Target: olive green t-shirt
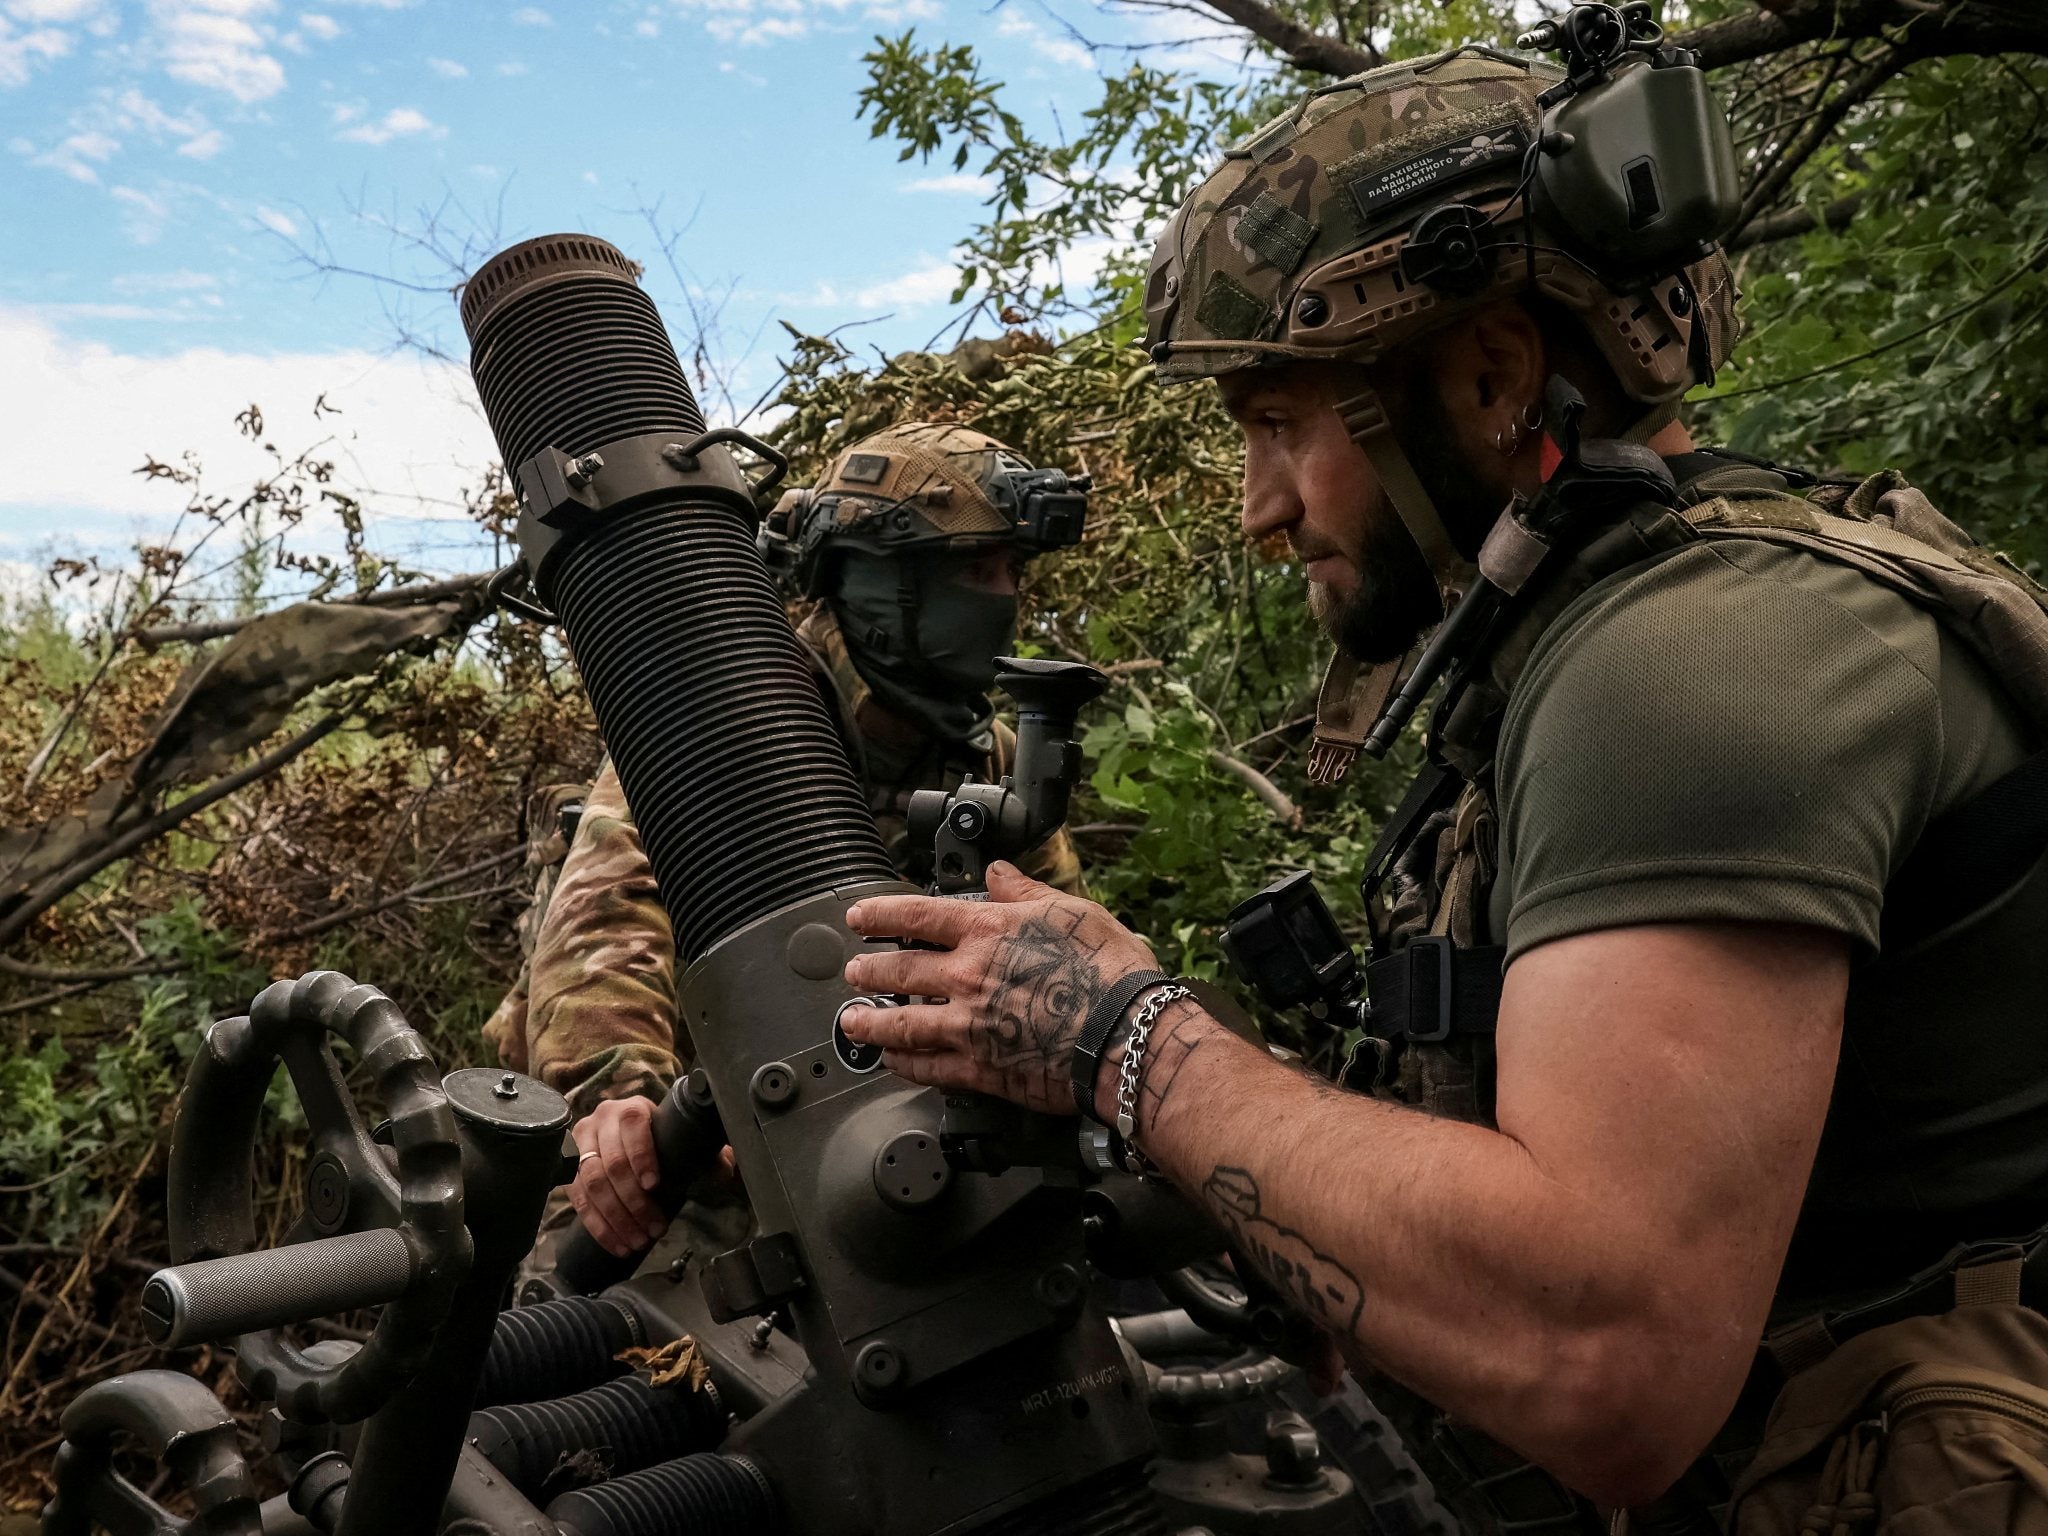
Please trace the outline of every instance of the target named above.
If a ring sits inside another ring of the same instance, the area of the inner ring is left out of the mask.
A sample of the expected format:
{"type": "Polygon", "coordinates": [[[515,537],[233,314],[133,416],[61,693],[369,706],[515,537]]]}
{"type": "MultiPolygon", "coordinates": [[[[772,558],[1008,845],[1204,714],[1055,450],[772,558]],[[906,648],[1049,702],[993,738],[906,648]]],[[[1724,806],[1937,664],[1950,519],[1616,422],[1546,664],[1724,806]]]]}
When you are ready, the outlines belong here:
{"type": "Polygon", "coordinates": [[[1545,942],[1599,929],[1654,922],[1739,920],[1819,926],[1849,936],[1854,954],[1840,1063],[1818,1154],[1778,1294],[1781,1306],[1869,1292],[1935,1262],[1957,1241],[2013,1237],[2048,1220],[2048,865],[2010,893],[1965,893],[1967,920],[1892,955],[1879,952],[1885,887],[1930,822],[2025,760],[2029,727],[1969,644],[1916,604],[1849,567],[1761,539],[1721,538],[1695,543],[1595,584],[1543,634],[1507,706],[1497,759],[1500,865],[1489,903],[1490,937],[1516,957],[1545,942]]]}
{"type": "Polygon", "coordinates": [[[1865,953],[1877,947],[1883,887],[1929,820],[2018,764],[2027,753],[2018,715],[1969,646],[1916,604],[1849,567],[1761,539],[1707,539],[1597,583],[1544,634],[1510,699],[1497,760],[1501,863],[1492,898],[1492,934],[1514,957],[1544,942],[1602,928],[1663,921],[1748,920],[1813,925],[1847,934],[1865,953]]]}

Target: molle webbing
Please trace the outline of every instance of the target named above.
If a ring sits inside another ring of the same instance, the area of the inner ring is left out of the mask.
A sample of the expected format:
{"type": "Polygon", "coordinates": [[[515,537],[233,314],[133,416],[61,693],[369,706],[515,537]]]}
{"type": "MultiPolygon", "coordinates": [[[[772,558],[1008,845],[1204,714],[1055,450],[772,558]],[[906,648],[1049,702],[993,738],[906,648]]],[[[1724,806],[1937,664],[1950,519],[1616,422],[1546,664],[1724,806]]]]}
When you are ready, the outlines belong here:
{"type": "Polygon", "coordinates": [[[1843,502],[1845,515],[1834,515],[1787,493],[1717,495],[1686,509],[1685,516],[1702,537],[1750,537],[1797,547],[1854,568],[1933,611],[1980,655],[2036,726],[2048,735],[2048,593],[2008,562],[1980,547],[1893,472],[1865,480],[1843,502]]]}

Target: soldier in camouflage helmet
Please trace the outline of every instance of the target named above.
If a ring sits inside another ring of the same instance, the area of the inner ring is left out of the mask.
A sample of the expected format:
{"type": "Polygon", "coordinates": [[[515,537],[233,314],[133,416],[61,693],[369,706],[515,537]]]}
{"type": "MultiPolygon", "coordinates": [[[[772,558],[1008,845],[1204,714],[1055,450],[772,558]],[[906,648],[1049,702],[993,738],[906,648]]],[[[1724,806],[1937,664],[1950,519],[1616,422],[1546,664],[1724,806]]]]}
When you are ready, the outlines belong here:
{"type": "MultiPolygon", "coordinates": [[[[912,423],[865,438],[837,456],[815,488],[787,493],[764,523],[762,551],[793,597],[813,605],[799,628],[892,858],[908,879],[925,880],[930,850],[910,847],[906,820],[910,795],[922,788],[953,788],[968,772],[988,781],[1007,773],[1016,740],[989,703],[997,658],[1016,638],[1018,578],[1028,557],[1080,538],[1086,482],[1033,467],[997,440],[960,426],[912,423]]],[[[676,1036],[675,957],[669,921],[617,775],[607,762],[581,805],[558,865],[552,863],[564,793],[544,790],[529,817],[542,886],[521,925],[528,966],[485,1030],[503,1062],[565,1092],[578,1114],[578,1145],[602,1156],[586,1161],[573,1194],[594,1234],[621,1252],[644,1245],[660,1224],[638,1176],[651,1168],[650,1109],[684,1065],[676,1036]]],[[[1065,892],[1082,892],[1081,869],[1064,829],[1028,856],[1032,873],[1065,892]]]]}
{"type": "MultiPolygon", "coordinates": [[[[851,960],[851,986],[943,1002],[847,1012],[843,1026],[909,1079],[1112,1119],[1401,1408],[1419,1455],[1470,1531],[1608,1532],[1611,1511],[1642,1507],[1641,1530],[1715,1530],[1778,1384],[1855,1336],[1835,1375],[1799,1378],[1775,1465],[1807,1467],[1809,1504],[1744,1532],[1865,1528],[1869,1450],[1836,1445],[1832,1491],[1812,1488],[1838,1426],[1881,1421],[1882,1405],[1827,1396],[1920,1360],[1888,1326],[1966,1298],[1972,1362],[1995,1359],[2032,1392],[2048,1386],[2048,1334],[2014,1256],[1951,1276],[1952,1249],[2048,1228],[2048,953],[2048,817],[2011,834],[2048,726],[2048,594],[1984,554],[1894,473],[1838,487],[1695,446],[1676,403],[1722,361],[1735,330],[1729,268],[1710,248],[1645,268],[1540,195],[1547,157],[1598,151],[1655,235],[1662,121],[1645,117],[1645,142],[1599,145],[1559,128],[1551,104],[1690,67],[1648,45],[1584,73],[1477,47],[1388,66],[1318,90],[1232,151],[1165,229],[1146,290],[1151,352],[1162,378],[1213,377],[1246,442],[1243,525],[1253,539],[1286,536],[1342,660],[1326,686],[1311,774],[1334,783],[1411,668],[1448,676],[1424,774],[1385,830],[1368,875],[1370,1029],[1340,1088],[1293,1072],[1212,1019],[1107,912],[997,866],[986,905],[875,897],[848,915],[856,931],[924,942],[851,960]]],[[[1650,83],[1706,100],[1698,74],[1650,83]]]]}

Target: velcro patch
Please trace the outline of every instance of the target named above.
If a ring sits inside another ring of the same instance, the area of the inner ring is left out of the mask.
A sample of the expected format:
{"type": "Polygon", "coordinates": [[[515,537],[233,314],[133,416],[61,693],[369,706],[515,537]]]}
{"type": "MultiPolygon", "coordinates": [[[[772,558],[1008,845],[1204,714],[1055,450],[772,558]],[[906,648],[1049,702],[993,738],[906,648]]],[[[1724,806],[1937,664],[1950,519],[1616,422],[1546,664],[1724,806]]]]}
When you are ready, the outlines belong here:
{"type": "Polygon", "coordinates": [[[1389,208],[1402,204],[1445,181],[1466,179],[1493,166],[1522,160],[1530,143],[1526,129],[1516,123],[1471,134],[1385,168],[1353,179],[1345,184],[1362,221],[1369,226],[1381,219],[1389,208]]]}
{"type": "Polygon", "coordinates": [[[1319,227],[1263,191],[1241,214],[1237,229],[1239,241],[1283,274],[1290,274],[1299,266],[1319,227]]]}
{"type": "Polygon", "coordinates": [[[849,456],[841,470],[839,478],[852,484],[879,484],[887,474],[890,463],[889,455],[860,453],[849,456]]]}
{"type": "Polygon", "coordinates": [[[1254,162],[1261,162],[1276,149],[1292,141],[1299,131],[1295,111],[1289,111],[1278,116],[1255,131],[1245,139],[1227,151],[1226,159],[1248,159],[1254,162]]]}
{"type": "Polygon", "coordinates": [[[1196,320],[1214,336],[1221,339],[1242,340],[1255,338],[1267,316],[1267,306],[1226,273],[1217,270],[1208,279],[1195,314],[1196,320]]]}

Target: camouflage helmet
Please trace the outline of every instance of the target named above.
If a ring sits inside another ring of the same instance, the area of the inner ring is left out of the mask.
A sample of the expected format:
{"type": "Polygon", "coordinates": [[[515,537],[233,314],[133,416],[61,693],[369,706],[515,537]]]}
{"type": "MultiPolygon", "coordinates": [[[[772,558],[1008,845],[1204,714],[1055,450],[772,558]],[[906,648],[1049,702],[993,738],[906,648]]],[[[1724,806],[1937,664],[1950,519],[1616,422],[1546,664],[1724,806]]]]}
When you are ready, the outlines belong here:
{"type": "Polygon", "coordinates": [[[1528,216],[1525,175],[1544,115],[1537,97],[1565,77],[1546,61],[1474,46],[1380,67],[1318,89],[1228,152],[1224,163],[1183,204],[1158,241],[1146,285],[1147,346],[1163,379],[1209,376],[1288,359],[1341,359],[1371,364],[1493,297],[1532,290],[1562,304],[1583,323],[1629,396],[1652,407],[1671,403],[1725,360],[1736,332],[1734,277],[1718,250],[1633,292],[1616,292],[1571,254],[1566,234],[1528,216]],[[1465,283],[1443,282],[1440,270],[1419,272],[1417,255],[1469,208],[1518,242],[1465,283]]]}
{"type": "Polygon", "coordinates": [[[1015,545],[1028,554],[1077,542],[1085,514],[1086,477],[1038,469],[997,439],[959,425],[921,422],[896,425],[858,441],[837,456],[814,487],[786,492],[764,522],[760,539],[764,556],[800,595],[819,596],[828,583],[829,554],[855,547],[886,554],[1015,545]]]}

